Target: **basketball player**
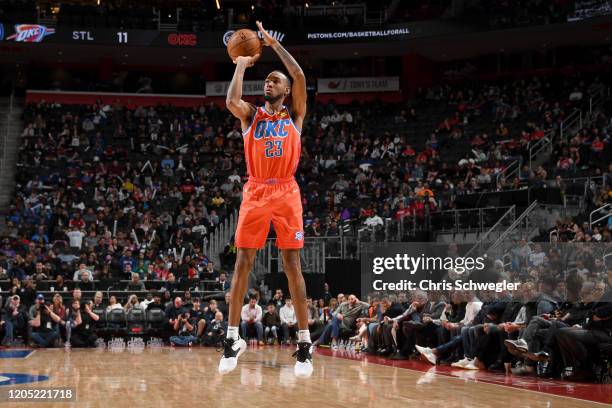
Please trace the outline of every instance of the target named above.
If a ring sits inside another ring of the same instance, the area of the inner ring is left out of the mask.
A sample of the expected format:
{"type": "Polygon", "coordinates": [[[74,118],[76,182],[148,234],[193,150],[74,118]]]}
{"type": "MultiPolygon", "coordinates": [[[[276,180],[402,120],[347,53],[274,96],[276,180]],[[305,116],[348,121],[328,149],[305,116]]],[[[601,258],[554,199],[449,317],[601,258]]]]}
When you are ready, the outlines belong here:
{"type": "Polygon", "coordinates": [[[264,248],[271,221],[277,234],[277,245],[281,252],[285,271],[298,322],[298,348],[294,355],[297,359],[294,370],[296,376],[309,377],[313,371],[305,285],[301,271],[300,254],[304,239],[300,190],[294,177],[299,161],[301,149],[300,134],[306,112],[307,93],[304,73],[293,57],[257,22],[258,27],[263,36],[265,46],[271,47],[281,59],[293,82],[281,71],[273,71],[265,78],[264,91],[265,105],[257,107],[242,100],[243,77],[246,69],[254,65],[259,56],[237,58],[235,72],[229,87],[226,101],[227,107],[241,122],[243,133],[245,156],[249,178],[243,189],[243,200],[241,204],[235,242],[238,251],[231,287],[231,300],[228,321],[228,330],[224,345],[224,351],[219,366],[219,372],[223,374],[231,371],[236,367],[238,357],[246,350],[246,343],[238,333],[242,303],[247,289],[248,279],[258,249],[264,248]],[[283,102],[292,93],[292,110],[291,115],[283,102]]]}

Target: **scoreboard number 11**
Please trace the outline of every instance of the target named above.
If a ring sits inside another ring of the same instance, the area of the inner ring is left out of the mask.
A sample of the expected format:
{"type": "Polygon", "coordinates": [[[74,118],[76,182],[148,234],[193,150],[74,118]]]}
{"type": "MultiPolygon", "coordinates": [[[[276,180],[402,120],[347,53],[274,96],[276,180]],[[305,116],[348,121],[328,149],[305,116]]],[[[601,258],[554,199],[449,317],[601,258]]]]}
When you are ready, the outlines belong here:
{"type": "Polygon", "coordinates": [[[126,32],[117,32],[118,42],[121,43],[128,43],[128,33],[126,32]]]}

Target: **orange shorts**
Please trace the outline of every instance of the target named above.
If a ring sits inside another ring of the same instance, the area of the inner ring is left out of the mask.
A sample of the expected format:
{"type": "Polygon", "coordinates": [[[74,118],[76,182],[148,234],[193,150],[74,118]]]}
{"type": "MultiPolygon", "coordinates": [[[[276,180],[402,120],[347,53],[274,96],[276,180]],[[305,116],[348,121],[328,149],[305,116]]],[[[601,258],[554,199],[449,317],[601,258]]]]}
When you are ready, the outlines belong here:
{"type": "Polygon", "coordinates": [[[243,188],[243,195],[235,238],[235,245],[239,248],[263,248],[268,235],[271,221],[274,226],[277,236],[277,247],[281,249],[299,249],[303,247],[304,240],[302,206],[299,186],[293,177],[285,179],[259,179],[251,177],[243,188]]]}

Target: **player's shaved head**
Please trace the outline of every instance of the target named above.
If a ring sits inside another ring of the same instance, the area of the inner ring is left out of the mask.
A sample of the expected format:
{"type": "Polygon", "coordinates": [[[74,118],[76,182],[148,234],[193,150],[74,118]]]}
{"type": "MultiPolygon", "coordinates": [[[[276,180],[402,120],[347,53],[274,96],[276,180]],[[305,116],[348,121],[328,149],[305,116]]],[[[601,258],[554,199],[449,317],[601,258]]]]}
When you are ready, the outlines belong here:
{"type": "Polygon", "coordinates": [[[268,76],[268,78],[273,77],[278,77],[283,79],[286,86],[290,88],[291,84],[289,77],[283,72],[279,70],[274,70],[276,71],[272,71],[268,76]]]}

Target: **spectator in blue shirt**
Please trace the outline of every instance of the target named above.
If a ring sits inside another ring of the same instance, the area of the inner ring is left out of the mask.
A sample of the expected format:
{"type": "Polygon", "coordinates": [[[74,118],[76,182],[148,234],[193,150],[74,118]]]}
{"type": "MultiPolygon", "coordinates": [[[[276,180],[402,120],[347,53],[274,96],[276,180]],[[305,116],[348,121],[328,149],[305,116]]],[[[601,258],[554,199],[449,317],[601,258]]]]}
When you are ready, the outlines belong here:
{"type": "Polygon", "coordinates": [[[137,265],[136,260],[132,255],[132,251],[130,250],[126,250],[123,256],[121,257],[120,262],[121,271],[124,273],[128,273],[126,271],[126,264],[130,264],[130,271],[129,269],[130,275],[132,271],[134,271],[137,265]]]}

